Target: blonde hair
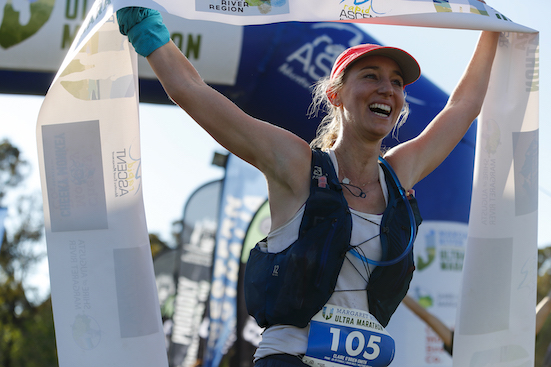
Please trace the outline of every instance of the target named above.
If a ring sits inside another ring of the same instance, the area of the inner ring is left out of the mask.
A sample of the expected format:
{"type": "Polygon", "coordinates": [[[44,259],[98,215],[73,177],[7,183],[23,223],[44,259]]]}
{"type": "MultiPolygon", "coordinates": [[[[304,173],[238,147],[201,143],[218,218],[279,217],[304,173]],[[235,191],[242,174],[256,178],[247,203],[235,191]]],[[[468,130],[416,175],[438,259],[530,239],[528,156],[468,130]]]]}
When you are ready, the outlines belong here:
{"type": "MultiPolygon", "coordinates": [[[[321,78],[313,87],[313,99],[308,111],[309,117],[318,116],[320,109],[326,114],[319,125],[316,132],[316,136],[310,143],[310,148],[325,150],[330,149],[336,141],[340,133],[342,126],[341,116],[339,112],[339,107],[335,106],[329,99],[328,94],[329,89],[334,94],[339,94],[344,85],[346,76],[346,70],[332,80],[328,77],[321,78]]],[[[392,137],[397,139],[398,130],[406,121],[409,114],[409,104],[404,100],[404,105],[396,123],[392,131],[392,137]]]]}

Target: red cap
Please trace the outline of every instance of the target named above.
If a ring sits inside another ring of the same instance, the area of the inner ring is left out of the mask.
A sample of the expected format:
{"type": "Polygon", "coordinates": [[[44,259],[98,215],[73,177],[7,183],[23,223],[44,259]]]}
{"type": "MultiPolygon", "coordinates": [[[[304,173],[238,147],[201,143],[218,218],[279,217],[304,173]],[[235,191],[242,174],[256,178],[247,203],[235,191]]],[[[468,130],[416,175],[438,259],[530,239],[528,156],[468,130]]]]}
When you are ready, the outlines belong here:
{"type": "Polygon", "coordinates": [[[417,80],[420,76],[421,71],[418,63],[410,54],[403,50],[398,48],[382,46],[374,44],[361,44],[347,49],[338,56],[334,64],[329,78],[332,80],[338,76],[352,63],[360,58],[369,54],[369,56],[376,56],[376,55],[388,57],[396,62],[400,68],[402,72],[405,86],[412,83],[417,80]]]}

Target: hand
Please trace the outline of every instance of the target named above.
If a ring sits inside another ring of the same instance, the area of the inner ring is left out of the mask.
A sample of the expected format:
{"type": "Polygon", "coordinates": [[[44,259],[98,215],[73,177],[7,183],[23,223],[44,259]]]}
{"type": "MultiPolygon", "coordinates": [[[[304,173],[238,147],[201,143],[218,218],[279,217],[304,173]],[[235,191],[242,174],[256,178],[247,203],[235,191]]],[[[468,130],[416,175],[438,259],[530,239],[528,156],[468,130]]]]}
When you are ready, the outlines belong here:
{"type": "Polygon", "coordinates": [[[139,23],[147,17],[152,16],[161,15],[158,11],[151,9],[140,7],[125,7],[118,10],[116,14],[119,26],[120,33],[124,35],[128,35],[128,33],[135,25],[139,23]]]}
{"type": "Polygon", "coordinates": [[[117,20],[119,24],[119,30],[123,35],[127,35],[130,42],[134,47],[137,53],[145,57],[149,56],[153,51],[170,41],[170,36],[168,30],[164,24],[160,13],[156,10],[140,7],[125,7],[117,11],[117,20]]]}

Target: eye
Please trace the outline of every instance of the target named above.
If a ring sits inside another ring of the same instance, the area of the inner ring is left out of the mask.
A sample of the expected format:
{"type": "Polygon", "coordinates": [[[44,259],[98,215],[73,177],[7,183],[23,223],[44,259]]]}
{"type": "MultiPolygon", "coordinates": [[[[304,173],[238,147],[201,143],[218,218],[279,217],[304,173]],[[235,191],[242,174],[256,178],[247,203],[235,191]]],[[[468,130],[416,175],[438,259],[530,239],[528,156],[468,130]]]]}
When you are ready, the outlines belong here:
{"type": "Polygon", "coordinates": [[[392,83],[395,85],[399,87],[403,87],[403,81],[400,79],[394,79],[393,78],[392,83]]]}
{"type": "Polygon", "coordinates": [[[377,79],[377,75],[373,73],[366,73],[364,76],[364,78],[369,79],[377,80],[375,79],[377,79]]]}

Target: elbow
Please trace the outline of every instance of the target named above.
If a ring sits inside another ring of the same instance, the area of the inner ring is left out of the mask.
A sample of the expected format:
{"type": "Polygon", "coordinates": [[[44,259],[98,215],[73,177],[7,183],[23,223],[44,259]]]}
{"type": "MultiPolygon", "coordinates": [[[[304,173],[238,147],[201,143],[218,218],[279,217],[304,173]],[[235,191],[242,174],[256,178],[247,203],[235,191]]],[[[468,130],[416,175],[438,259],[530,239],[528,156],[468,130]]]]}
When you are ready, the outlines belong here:
{"type": "Polygon", "coordinates": [[[452,108],[460,113],[470,117],[471,122],[481,113],[485,99],[487,90],[487,86],[484,87],[474,88],[462,88],[453,92],[448,102],[447,107],[452,108]]]}
{"type": "Polygon", "coordinates": [[[475,107],[477,108],[472,108],[469,112],[468,120],[469,120],[471,124],[480,114],[482,110],[482,104],[480,104],[480,106],[475,107]]]}
{"type": "Polygon", "coordinates": [[[205,92],[211,88],[201,80],[187,79],[181,78],[177,80],[170,80],[167,82],[161,82],[166,93],[171,100],[182,108],[187,111],[188,108],[193,106],[197,101],[198,96],[205,94],[205,92]]]}

